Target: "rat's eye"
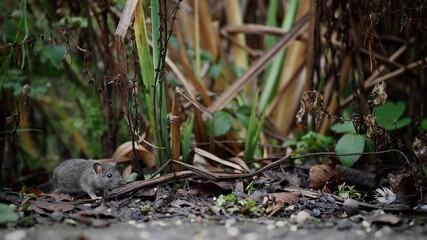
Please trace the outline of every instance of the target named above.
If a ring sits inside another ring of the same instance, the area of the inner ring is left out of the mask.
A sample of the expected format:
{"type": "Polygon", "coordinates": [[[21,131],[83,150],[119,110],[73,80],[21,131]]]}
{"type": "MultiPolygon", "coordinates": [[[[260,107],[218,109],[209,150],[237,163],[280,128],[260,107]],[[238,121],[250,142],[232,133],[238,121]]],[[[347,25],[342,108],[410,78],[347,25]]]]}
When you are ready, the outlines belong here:
{"type": "Polygon", "coordinates": [[[112,174],[108,174],[107,177],[110,178],[112,177],[112,174]]]}

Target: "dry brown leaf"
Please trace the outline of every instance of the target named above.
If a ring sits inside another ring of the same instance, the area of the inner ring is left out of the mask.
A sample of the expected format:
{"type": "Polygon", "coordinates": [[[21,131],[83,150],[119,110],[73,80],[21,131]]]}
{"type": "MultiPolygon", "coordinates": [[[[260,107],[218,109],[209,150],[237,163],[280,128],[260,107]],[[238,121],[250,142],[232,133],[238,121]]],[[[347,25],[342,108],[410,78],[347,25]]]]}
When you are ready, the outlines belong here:
{"type": "Polygon", "coordinates": [[[195,153],[200,155],[211,160],[224,165],[230,167],[234,169],[242,172],[246,172],[246,170],[239,165],[222,159],[213,154],[208,152],[204,150],[199,148],[195,148],[195,153]]]}
{"type": "Polygon", "coordinates": [[[309,186],[314,189],[319,189],[323,187],[327,182],[330,178],[336,175],[335,171],[328,165],[323,164],[319,164],[314,166],[310,168],[309,173],[309,186]]]}
{"type": "Polygon", "coordinates": [[[376,84],[375,85],[370,95],[372,99],[372,100],[369,101],[370,104],[373,104],[373,106],[377,106],[384,105],[387,99],[387,94],[385,90],[386,89],[386,85],[384,81],[381,82],[376,84]]]}
{"type": "Polygon", "coordinates": [[[32,207],[34,208],[34,207],[39,209],[46,210],[50,212],[66,212],[71,210],[74,209],[74,205],[70,203],[60,202],[56,203],[52,203],[39,199],[32,203],[32,207]]]}
{"type": "Polygon", "coordinates": [[[272,193],[268,194],[268,197],[276,202],[288,203],[289,204],[294,204],[298,202],[300,198],[300,194],[297,192],[280,192],[276,193],[272,193]]]}
{"type": "Polygon", "coordinates": [[[367,217],[367,222],[371,223],[369,224],[378,223],[389,224],[393,225],[398,224],[401,220],[400,218],[394,215],[390,214],[376,214],[378,215],[374,215],[368,218],[367,217]]]}
{"type": "MultiPolygon", "coordinates": [[[[137,159],[143,162],[147,167],[154,166],[155,164],[153,153],[149,151],[142,145],[135,142],[134,147],[135,145],[135,150],[137,157],[137,159]]],[[[134,153],[133,150],[133,145],[132,141],[129,141],[122,144],[117,148],[113,154],[112,159],[118,158],[127,158],[132,159],[134,153]]]]}

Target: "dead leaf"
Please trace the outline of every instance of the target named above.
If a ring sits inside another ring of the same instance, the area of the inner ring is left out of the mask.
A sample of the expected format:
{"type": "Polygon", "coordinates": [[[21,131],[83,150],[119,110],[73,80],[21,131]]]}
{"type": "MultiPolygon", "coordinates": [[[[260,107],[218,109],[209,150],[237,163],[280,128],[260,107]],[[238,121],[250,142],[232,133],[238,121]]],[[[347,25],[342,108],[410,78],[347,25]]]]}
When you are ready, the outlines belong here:
{"type": "Polygon", "coordinates": [[[298,202],[300,198],[299,193],[295,192],[279,192],[277,193],[272,193],[268,194],[269,199],[270,199],[276,202],[281,202],[290,204],[294,204],[298,202]]]}
{"type": "Polygon", "coordinates": [[[198,193],[197,189],[178,189],[177,191],[177,195],[185,196],[192,195],[197,195],[198,193]]]}
{"type": "Polygon", "coordinates": [[[136,158],[140,161],[144,162],[143,163],[146,167],[150,167],[155,165],[154,160],[154,155],[141,144],[137,142],[133,143],[131,142],[133,141],[129,141],[122,144],[118,147],[117,148],[113,154],[112,159],[116,159],[125,158],[132,159],[134,154],[133,145],[135,148],[136,158]]]}
{"type": "Polygon", "coordinates": [[[370,223],[371,224],[376,223],[380,223],[394,225],[398,224],[401,220],[400,218],[394,215],[390,214],[376,214],[378,215],[374,215],[367,218],[366,221],[370,223]]]}
{"type": "Polygon", "coordinates": [[[301,98],[301,106],[296,116],[298,124],[302,124],[304,115],[309,114],[315,117],[315,122],[316,124],[320,122],[323,118],[323,114],[327,113],[327,109],[324,108],[324,100],[322,95],[316,91],[312,91],[308,91],[304,92],[301,98]]]}
{"type": "Polygon", "coordinates": [[[144,188],[137,191],[134,195],[136,197],[146,199],[152,201],[154,201],[156,198],[158,188],[156,187],[154,188],[144,188]]]}
{"type": "Polygon", "coordinates": [[[43,200],[39,200],[39,199],[34,202],[33,201],[32,207],[38,208],[44,210],[46,210],[52,212],[67,212],[73,209],[74,209],[74,205],[70,203],[61,202],[53,203],[48,202],[43,200]]]}
{"type": "Polygon", "coordinates": [[[93,209],[89,209],[83,210],[78,213],[81,217],[82,216],[90,217],[98,219],[103,218],[114,218],[115,216],[109,211],[105,205],[100,205],[100,206],[93,209]]]}
{"type": "Polygon", "coordinates": [[[387,99],[387,94],[385,88],[386,90],[386,85],[384,81],[380,81],[382,82],[375,84],[375,85],[370,95],[371,98],[373,99],[368,102],[374,106],[377,106],[384,105],[387,99]]]}
{"type": "Polygon", "coordinates": [[[285,204],[283,203],[285,202],[269,202],[267,207],[265,211],[268,216],[272,216],[279,211],[283,209],[285,204]]]}
{"type": "Polygon", "coordinates": [[[159,210],[164,207],[166,206],[174,200],[174,195],[171,193],[167,193],[165,194],[159,198],[154,202],[153,207],[155,210],[159,210]]]}
{"type": "Polygon", "coordinates": [[[54,193],[52,194],[45,194],[42,196],[50,197],[54,199],[56,201],[54,202],[69,201],[74,201],[74,197],[72,197],[66,194],[60,193],[54,193]]]}
{"type": "Polygon", "coordinates": [[[179,208],[186,207],[194,208],[194,204],[188,201],[186,201],[181,199],[177,199],[173,201],[170,205],[173,207],[179,208]]]}
{"type": "Polygon", "coordinates": [[[427,161],[427,140],[426,142],[427,136],[425,135],[420,138],[422,139],[416,138],[415,138],[412,145],[412,149],[414,153],[420,161],[421,162],[426,163],[427,161]]]}
{"type": "Polygon", "coordinates": [[[309,178],[308,183],[309,181],[309,186],[315,190],[320,189],[327,183],[330,178],[336,175],[335,171],[328,165],[323,164],[319,164],[314,166],[310,168],[309,173],[309,178]]]}
{"type": "Polygon", "coordinates": [[[74,214],[70,215],[71,218],[81,223],[84,223],[94,227],[107,227],[111,224],[108,221],[89,217],[85,214],[77,213],[79,214],[74,214]]]}

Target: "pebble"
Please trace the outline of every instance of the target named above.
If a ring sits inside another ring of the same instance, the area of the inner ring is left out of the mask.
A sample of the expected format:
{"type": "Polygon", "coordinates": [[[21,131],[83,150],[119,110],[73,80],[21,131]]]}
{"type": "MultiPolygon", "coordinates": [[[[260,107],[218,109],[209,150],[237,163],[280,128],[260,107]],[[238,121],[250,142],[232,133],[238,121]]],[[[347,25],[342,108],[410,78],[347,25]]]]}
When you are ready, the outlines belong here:
{"type": "Polygon", "coordinates": [[[345,212],[346,212],[348,216],[352,216],[358,214],[359,212],[359,205],[356,200],[350,199],[346,199],[343,204],[343,208],[345,212]]]}
{"type": "Polygon", "coordinates": [[[9,233],[8,233],[4,236],[4,240],[21,240],[26,239],[26,235],[27,235],[26,231],[22,230],[17,230],[13,231],[9,233]]]}
{"type": "Polygon", "coordinates": [[[237,238],[239,236],[240,230],[236,227],[230,227],[227,231],[228,236],[230,236],[232,238],[237,238]]]}
{"type": "Polygon", "coordinates": [[[301,224],[302,224],[309,221],[311,219],[311,215],[307,212],[305,211],[301,211],[297,213],[296,218],[296,223],[301,224]]]}
{"type": "Polygon", "coordinates": [[[242,239],[245,240],[258,240],[259,238],[257,233],[248,233],[244,235],[243,235],[242,239]]]}

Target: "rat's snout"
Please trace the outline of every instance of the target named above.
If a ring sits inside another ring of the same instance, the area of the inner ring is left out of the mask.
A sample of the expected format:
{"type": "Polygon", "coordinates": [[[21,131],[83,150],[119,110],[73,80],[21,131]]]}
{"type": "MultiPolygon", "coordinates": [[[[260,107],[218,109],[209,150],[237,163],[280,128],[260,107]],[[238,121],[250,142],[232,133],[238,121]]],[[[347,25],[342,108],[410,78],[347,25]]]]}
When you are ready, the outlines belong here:
{"type": "Polygon", "coordinates": [[[125,185],[124,184],[124,180],[122,178],[119,182],[119,186],[125,185]]]}

